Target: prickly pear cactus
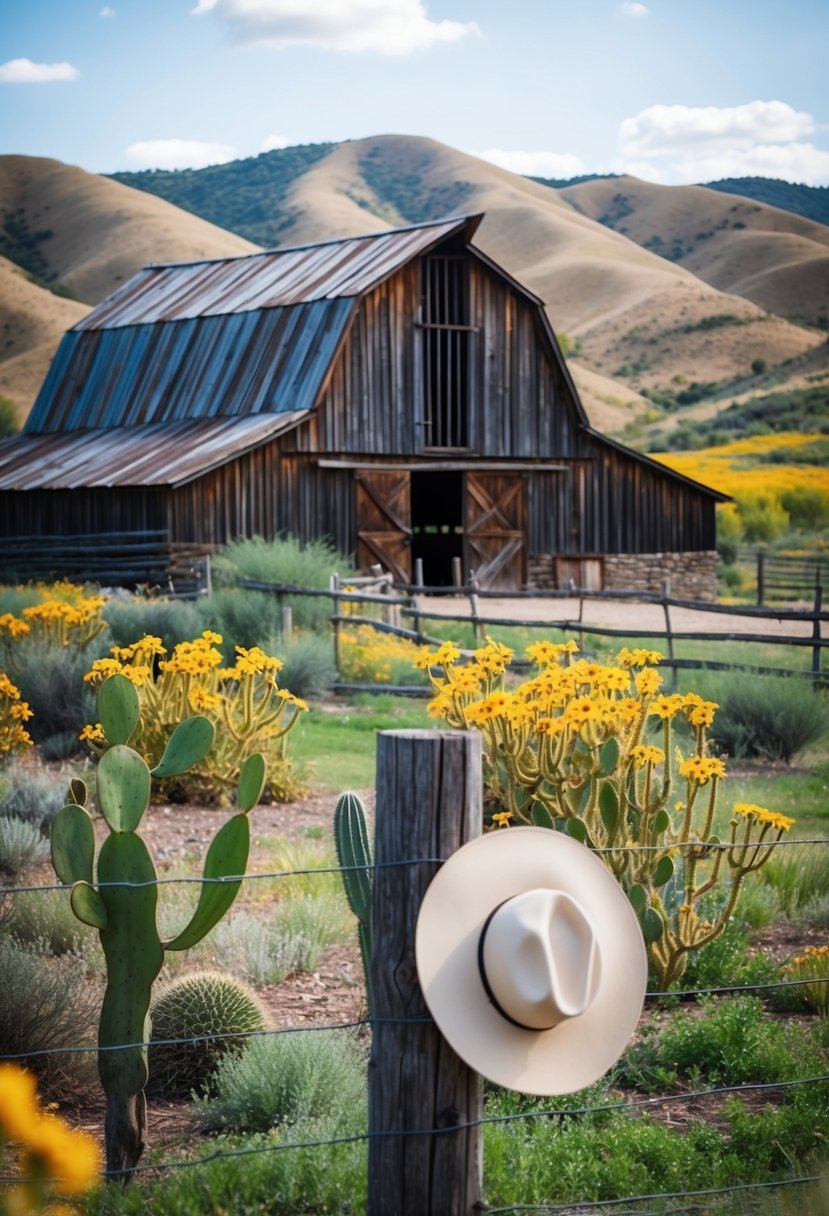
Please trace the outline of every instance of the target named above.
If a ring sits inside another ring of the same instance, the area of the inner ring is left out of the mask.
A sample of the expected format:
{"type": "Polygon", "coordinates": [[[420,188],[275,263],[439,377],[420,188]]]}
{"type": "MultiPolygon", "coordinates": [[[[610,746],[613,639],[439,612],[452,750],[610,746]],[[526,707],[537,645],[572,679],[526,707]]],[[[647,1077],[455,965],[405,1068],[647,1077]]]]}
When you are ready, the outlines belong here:
{"type": "Polygon", "coordinates": [[[372,943],[372,907],[373,885],[371,867],[373,863],[372,850],[363,803],[357,795],[349,792],[341,795],[336,804],[334,815],[334,838],[339,864],[343,870],[341,875],[348,903],[358,922],[358,934],[368,1003],[370,1008],[370,970],[372,943]]]}
{"type": "Polygon", "coordinates": [[[72,781],[69,803],[54,818],[50,837],[53,867],[61,882],[72,885],[71,906],[78,919],[98,929],[106,961],[107,983],[99,1024],[98,1069],[107,1100],[105,1131],[107,1170],[129,1177],[146,1145],[146,1110],[144,1090],[148,1074],[149,1013],[152,987],[163,965],[165,950],[184,950],[196,944],[213,928],[232,904],[242,881],[223,881],[245,872],[250,842],[248,814],[260,797],[265,777],[264,761],[258,753],[250,756],[241,771],[237,812],[219,829],[207,851],[199,900],[189,923],[171,940],[161,941],[156,920],[158,893],[156,868],[138,829],[150,799],[151,779],[179,775],[204,757],[213,743],[214,726],[200,715],[181,722],[172,733],[159,763],[151,770],[141,756],[127,745],[139,721],[140,706],[134,685],[124,677],[116,674],[102,684],[98,696],[99,719],[110,746],[101,759],[97,771],[97,800],[110,831],[95,860],[95,835],[83,781],[72,781]]]}

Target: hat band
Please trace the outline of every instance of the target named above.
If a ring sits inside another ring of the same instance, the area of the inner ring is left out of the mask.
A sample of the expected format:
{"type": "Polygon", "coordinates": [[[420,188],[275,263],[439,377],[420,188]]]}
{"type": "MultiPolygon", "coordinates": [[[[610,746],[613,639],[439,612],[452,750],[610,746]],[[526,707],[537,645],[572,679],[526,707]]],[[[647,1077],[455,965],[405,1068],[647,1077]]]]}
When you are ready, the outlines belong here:
{"type": "MultiPolygon", "coordinates": [[[[477,957],[478,967],[481,980],[488,999],[498,1013],[508,1022],[518,1028],[537,1033],[545,1027],[533,1027],[519,1021],[510,1015],[502,1006],[497,999],[487,978],[484,960],[484,945],[487,931],[493,918],[500,909],[514,897],[511,896],[500,903],[489,913],[482,927],[478,942],[477,957]]],[[[555,1028],[553,1024],[545,1029],[555,1028]]]]}

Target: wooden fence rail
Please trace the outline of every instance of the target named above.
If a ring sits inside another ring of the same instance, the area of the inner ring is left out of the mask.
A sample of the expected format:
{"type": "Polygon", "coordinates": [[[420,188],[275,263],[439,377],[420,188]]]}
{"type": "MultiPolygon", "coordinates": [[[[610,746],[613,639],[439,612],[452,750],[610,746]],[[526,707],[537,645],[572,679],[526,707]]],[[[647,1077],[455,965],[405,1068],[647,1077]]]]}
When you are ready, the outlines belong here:
{"type": "MultiPolygon", "coordinates": [[[[509,594],[486,592],[475,587],[441,588],[440,593],[469,596],[471,613],[441,612],[423,606],[412,585],[395,585],[392,592],[379,595],[357,589],[352,591],[340,586],[327,589],[308,589],[293,585],[246,581],[244,587],[286,595],[329,597],[333,602],[332,622],[338,673],[340,669],[340,633],[343,626],[371,625],[378,630],[409,639],[418,644],[436,645],[442,640],[423,630],[423,621],[470,623],[479,639],[487,627],[551,628],[575,634],[582,646],[586,635],[611,638],[654,638],[664,640],[667,655],[662,665],[672,670],[687,669],[736,670],[757,674],[804,675],[816,681],[829,680],[829,672],[822,672],[822,653],[829,645],[829,636],[823,637],[822,625],[829,622],[829,613],[823,609],[822,588],[817,588],[811,609],[775,609],[731,606],[676,599],[664,588],[662,594],[625,592],[530,592],[509,594]],[[771,665],[676,657],[676,643],[689,641],[745,643],[810,648],[811,660],[809,671],[771,665]],[[733,618],[810,624],[810,631],[801,635],[726,630],[713,632],[676,629],[670,609],[685,609],[733,618]],[[664,627],[642,628],[598,625],[584,621],[584,603],[590,600],[637,601],[662,607],[664,627]],[[558,600],[579,600],[579,615],[576,620],[559,617],[552,611],[547,619],[493,616],[481,617],[479,599],[548,599],[552,605],[558,600]],[[382,607],[384,620],[341,609],[370,603],[382,607]],[[405,618],[411,621],[411,629],[397,622],[405,618]]],[[[340,690],[368,689],[376,686],[347,684],[339,678],[335,687],[340,690]]],[[[403,691],[411,695],[417,688],[408,685],[403,691]]]]}

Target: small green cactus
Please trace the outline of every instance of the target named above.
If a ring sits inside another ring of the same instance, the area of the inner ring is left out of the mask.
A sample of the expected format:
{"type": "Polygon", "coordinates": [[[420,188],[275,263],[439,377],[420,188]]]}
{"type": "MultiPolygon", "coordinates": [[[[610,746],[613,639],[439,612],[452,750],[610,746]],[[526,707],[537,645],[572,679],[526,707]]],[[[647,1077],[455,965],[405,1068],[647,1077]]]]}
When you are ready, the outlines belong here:
{"type": "Polygon", "coordinates": [[[98,693],[99,718],[110,747],[101,758],[97,772],[97,797],[110,833],[101,846],[95,866],[95,834],[82,781],[72,781],[69,803],[56,814],[50,834],[53,867],[61,882],[72,885],[71,906],[78,919],[98,929],[106,961],[107,983],[99,1024],[98,1070],[107,1099],[105,1134],[107,1169],[128,1177],[144,1150],[146,1139],[146,1110],[144,1090],[148,1075],[147,1043],[151,1028],[149,1013],[152,987],[163,965],[165,950],[184,950],[200,941],[219,921],[236,897],[247,862],[250,836],[247,814],[260,798],[265,778],[264,760],[256,753],[242,767],[238,797],[239,811],[219,829],[207,852],[199,901],[187,926],[171,940],[161,941],[156,920],[158,889],[155,865],[137,829],[148,805],[152,778],[172,776],[185,771],[204,757],[213,742],[213,725],[201,716],[182,721],[172,733],[159,763],[152,769],[128,744],[141,716],[138,697],[132,682],[117,674],[104,682],[98,693]]]}
{"type": "Polygon", "coordinates": [[[373,877],[371,871],[373,859],[364,806],[356,794],[350,792],[341,795],[336,804],[334,815],[334,838],[339,864],[343,868],[342,879],[348,904],[358,921],[358,932],[368,1004],[370,1009],[370,970],[372,947],[372,911],[373,877]]]}
{"type": "Polygon", "coordinates": [[[249,1041],[245,1038],[216,1038],[210,1036],[241,1035],[265,1029],[266,1021],[265,1010],[251,988],[234,976],[216,970],[205,970],[184,974],[167,983],[154,1000],[151,1007],[152,1041],[149,1050],[149,1073],[148,1090],[172,1098],[188,1098],[193,1090],[202,1090],[226,1055],[242,1052],[249,1041]],[[195,1042],[164,1042],[198,1037],[208,1036],[195,1042]]]}

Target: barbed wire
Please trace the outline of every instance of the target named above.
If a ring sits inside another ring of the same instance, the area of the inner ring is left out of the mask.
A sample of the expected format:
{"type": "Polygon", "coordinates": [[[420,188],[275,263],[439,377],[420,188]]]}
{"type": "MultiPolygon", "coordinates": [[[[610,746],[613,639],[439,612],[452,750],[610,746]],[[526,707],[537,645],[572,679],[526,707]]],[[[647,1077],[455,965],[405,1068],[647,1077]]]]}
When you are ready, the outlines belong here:
{"type": "MultiPolygon", "coordinates": [[[[50,1056],[108,1053],[133,1049],[146,1049],[155,1047],[197,1045],[222,1041],[269,1037],[293,1034],[347,1031],[377,1025],[433,1025],[433,1019],[427,1015],[417,1017],[367,1017],[342,1022],[269,1028],[228,1032],[205,1032],[195,1035],[170,1038],[145,1040],[105,1046],[77,1045],[33,1049],[16,1053],[0,1053],[0,1061],[15,1062],[50,1056]]],[[[737,994],[829,984],[828,978],[811,978],[744,985],[714,986],[675,991],[649,991],[645,993],[645,1000],[690,998],[701,995],[737,994]]]]}
{"type": "MultiPolygon", "coordinates": [[[[248,873],[218,877],[208,877],[196,875],[168,876],[137,882],[126,880],[93,883],[97,889],[116,888],[140,889],[153,886],[199,884],[218,885],[309,876],[372,871],[420,865],[443,865],[449,859],[444,857],[420,857],[345,866],[312,867],[248,873]]],[[[590,851],[600,854],[664,852],[668,849],[703,849],[709,852],[720,851],[766,849],[823,845],[829,844],[829,837],[772,841],[724,842],[692,840],[665,845],[625,845],[596,847],[590,851]]],[[[0,896],[36,892],[71,891],[73,884],[56,883],[31,885],[0,886],[0,896]]]]}
{"type": "MultiPolygon", "coordinates": [[[[633,1203],[654,1202],[670,1199],[682,1199],[718,1196],[735,1193],[825,1181],[829,1178],[829,1174],[805,1175],[779,1180],[768,1180],[760,1182],[735,1184],[723,1187],[677,1192],[661,1192],[616,1199],[594,1200],[554,1204],[513,1204],[505,1207],[487,1208],[487,1216],[511,1216],[516,1213],[526,1212],[534,1216],[564,1216],[569,1213],[588,1212],[600,1208],[619,1207],[633,1203]]],[[[690,1209],[669,1209],[674,1215],[690,1209]]]]}
{"type": "MultiPolygon", "coordinates": [[[[675,1101],[686,1102],[704,1097],[770,1090],[780,1090],[829,1081],[829,1073],[789,1081],[753,1083],[656,1096],[630,1102],[618,1102],[572,1108],[557,1108],[490,1116],[456,1123],[451,1126],[367,1131],[344,1136],[305,1141],[285,1141],[266,1145],[246,1146],[235,1149],[219,1149],[204,1156],[161,1162],[146,1162],[129,1168],[103,1171],[103,1177],[112,1178],[148,1172],[161,1172],[195,1167],[230,1158],[245,1156],[256,1156],[278,1151],[308,1149],[381,1140],[448,1135],[481,1127],[541,1118],[571,1118],[588,1114],[615,1112],[626,1114],[636,1110],[649,1109],[675,1101]]],[[[34,1180],[0,1174],[0,1183],[20,1183],[34,1180]]],[[[666,1193],[665,1198],[684,1197],[697,1192],[666,1193]]],[[[641,1196],[623,1200],[608,1201],[613,1203],[634,1202],[651,1197],[641,1196]]],[[[487,1209],[491,1214],[502,1209],[487,1209]]],[[[547,1211],[542,1204],[538,1210],[547,1211]]]]}

